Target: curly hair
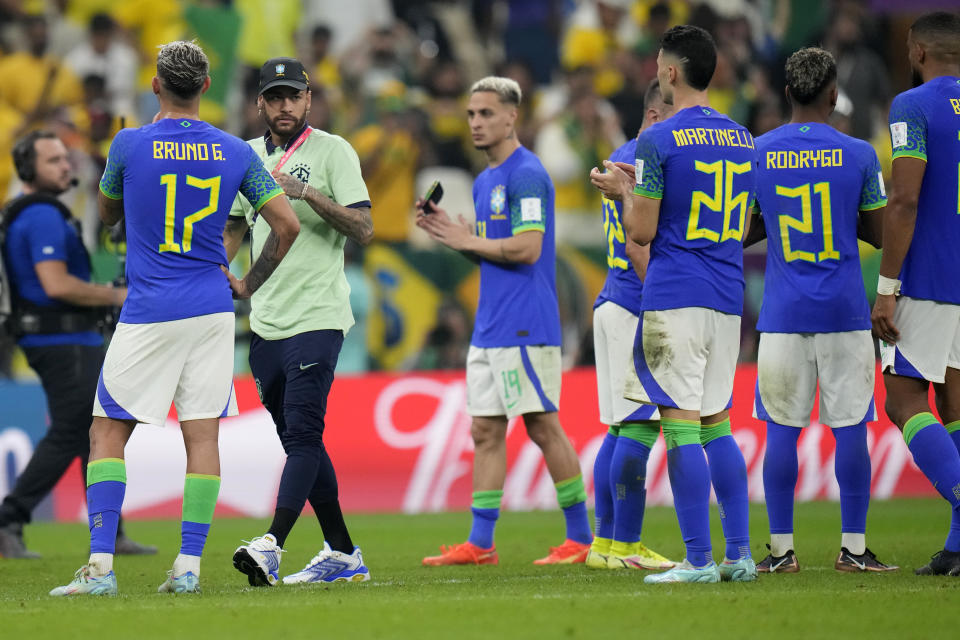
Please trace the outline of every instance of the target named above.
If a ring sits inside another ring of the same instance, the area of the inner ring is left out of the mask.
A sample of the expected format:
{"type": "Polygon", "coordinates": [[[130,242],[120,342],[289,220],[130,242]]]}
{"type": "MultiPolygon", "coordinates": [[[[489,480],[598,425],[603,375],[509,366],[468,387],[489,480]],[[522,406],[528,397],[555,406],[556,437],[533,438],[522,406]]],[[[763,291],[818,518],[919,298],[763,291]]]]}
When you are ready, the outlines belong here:
{"type": "Polygon", "coordinates": [[[814,47],[809,47],[797,51],[788,58],[785,67],[786,84],[791,97],[798,103],[802,105],[808,105],[818,98],[823,92],[837,77],[837,68],[835,60],[831,53],[822,49],[814,47]]]}
{"type": "Polygon", "coordinates": [[[188,100],[196,97],[200,92],[204,82],[208,76],[209,68],[209,61],[202,48],[193,41],[175,41],[162,45],[159,49],[157,60],[157,75],[164,87],[180,99],[188,100]]]}

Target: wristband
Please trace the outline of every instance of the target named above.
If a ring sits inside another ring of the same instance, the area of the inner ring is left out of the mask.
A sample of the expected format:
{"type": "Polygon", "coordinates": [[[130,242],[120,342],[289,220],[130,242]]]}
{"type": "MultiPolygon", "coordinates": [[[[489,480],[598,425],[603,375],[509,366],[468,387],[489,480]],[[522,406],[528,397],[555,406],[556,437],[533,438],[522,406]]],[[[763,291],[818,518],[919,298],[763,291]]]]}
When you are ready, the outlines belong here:
{"type": "Polygon", "coordinates": [[[302,200],[304,199],[306,194],[309,187],[309,184],[306,182],[303,183],[303,188],[299,197],[298,196],[298,200],[302,200]]]}
{"type": "Polygon", "coordinates": [[[895,295],[900,293],[901,280],[889,278],[879,274],[878,279],[877,291],[878,295],[895,295]]]}

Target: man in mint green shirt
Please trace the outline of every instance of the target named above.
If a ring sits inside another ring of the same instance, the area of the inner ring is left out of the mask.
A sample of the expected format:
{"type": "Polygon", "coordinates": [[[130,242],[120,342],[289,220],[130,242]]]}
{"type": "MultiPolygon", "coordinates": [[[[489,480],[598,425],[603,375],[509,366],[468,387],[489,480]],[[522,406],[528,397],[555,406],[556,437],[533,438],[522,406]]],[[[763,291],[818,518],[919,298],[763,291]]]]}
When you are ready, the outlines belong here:
{"type": "MultiPolygon", "coordinates": [[[[370,579],[359,548],[354,546],[340,511],[336,474],[322,441],[326,403],[344,336],[354,322],[349,302],[350,289],[344,273],[344,244],[348,237],[365,246],[373,237],[369,198],[356,152],[343,138],[306,126],[311,100],[308,78],[299,60],[275,57],[261,67],[258,106],[268,129],[264,137],[248,141],[291,201],[302,231],[273,276],[252,296],[250,322],[252,333],[249,361],[261,400],[272,416],[287,457],[281,478],[274,519],[267,533],[236,549],[233,565],[255,586],[272,586],[278,581],[281,550],[307,499],[318,517],[325,541],[322,549],[303,570],[284,577],[284,583],[363,581],[370,579]]],[[[223,236],[231,261],[250,226],[254,256],[260,255],[269,239],[269,226],[256,215],[249,203],[238,194],[223,236]]]]}

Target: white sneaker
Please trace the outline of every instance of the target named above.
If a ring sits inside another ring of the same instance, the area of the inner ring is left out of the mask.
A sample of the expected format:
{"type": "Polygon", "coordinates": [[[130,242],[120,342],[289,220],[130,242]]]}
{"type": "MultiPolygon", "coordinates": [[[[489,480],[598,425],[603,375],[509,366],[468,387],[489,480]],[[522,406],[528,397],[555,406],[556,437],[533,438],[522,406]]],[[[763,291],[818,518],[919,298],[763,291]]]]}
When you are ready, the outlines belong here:
{"type": "Polygon", "coordinates": [[[267,534],[246,542],[246,545],[238,547],[233,556],[234,567],[239,571],[247,575],[249,584],[253,586],[273,586],[277,583],[279,576],[279,567],[283,550],[276,543],[276,539],[271,534],[267,534]]]}
{"type": "Polygon", "coordinates": [[[355,547],[352,553],[348,554],[332,550],[325,541],[324,547],[306,566],[302,571],[283,577],[283,584],[312,583],[355,582],[370,580],[369,569],[364,564],[360,547],[355,547]]]}

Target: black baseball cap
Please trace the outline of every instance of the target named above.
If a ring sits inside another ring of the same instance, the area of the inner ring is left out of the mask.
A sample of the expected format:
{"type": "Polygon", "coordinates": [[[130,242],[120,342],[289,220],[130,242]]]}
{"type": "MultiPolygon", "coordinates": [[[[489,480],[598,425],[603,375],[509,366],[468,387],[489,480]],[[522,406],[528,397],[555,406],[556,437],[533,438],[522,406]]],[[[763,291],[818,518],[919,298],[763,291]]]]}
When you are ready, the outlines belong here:
{"type": "Polygon", "coordinates": [[[309,90],[309,81],[308,76],[301,62],[293,58],[285,57],[279,57],[268,60],[261,68],[259,76],[259,96],[269,89],[278,86],[288,86],[300,90],[309,90]]]}

